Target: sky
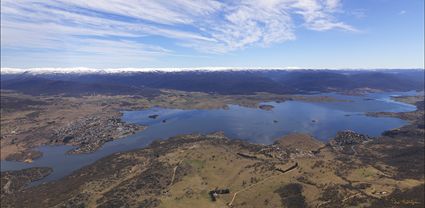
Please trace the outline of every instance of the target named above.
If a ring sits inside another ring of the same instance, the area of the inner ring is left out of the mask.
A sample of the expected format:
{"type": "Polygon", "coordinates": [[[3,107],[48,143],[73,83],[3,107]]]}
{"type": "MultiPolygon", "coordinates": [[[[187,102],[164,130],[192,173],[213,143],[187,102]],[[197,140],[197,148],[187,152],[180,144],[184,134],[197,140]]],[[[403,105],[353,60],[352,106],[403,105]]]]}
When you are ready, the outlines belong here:
{"type": "Polygon", "coordinates": [[[424,0],[219,0],[67,0],[1,0],[1,68],[68,67],[116,68],[135,67],[266,67],[313,68],[424,68],[424,0]]]}

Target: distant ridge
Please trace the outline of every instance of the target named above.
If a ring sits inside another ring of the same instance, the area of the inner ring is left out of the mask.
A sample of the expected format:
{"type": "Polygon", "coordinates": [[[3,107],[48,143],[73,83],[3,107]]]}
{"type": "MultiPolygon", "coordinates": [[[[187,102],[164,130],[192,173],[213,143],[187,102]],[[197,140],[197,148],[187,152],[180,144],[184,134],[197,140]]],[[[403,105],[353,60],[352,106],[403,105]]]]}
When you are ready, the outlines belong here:
{"type": "Polygon", "coordinates": [[[349,92],[355,89],[361,89],[369,91],[400,91],[423,90],[424,83],[423,70],[380,69],[370,70],[353,69],[349,70],[300,69],[274,68],[226,68],[128,68],[110,69],[76,68],[45,68],[21,69],[3,68],[1,76],[1,89],[15,90],[23,93],[39,95],[46,94],[86,95],[91,92],[98,94],[139,94],[152,96],[158,94],[159,90],[166,89],[194,92],[199,92],[223,94],[253,94],[259,92],[265,92],[279,94],[306,94],[321,92],[349,92]]]}
{"type": "Polygon", "coordinates": [[[404,69],[394,69],[378,68],[374,69],[358,68],[315,68],[285,67],[179,67],[157,68],[106,68],[102,69],[83,67],[59,68],[26,68],[28,69],[20,68],[14,68],[2,67],[1,70],[1,74],[20,74],[24,73],[35,74],[102,74],[125,73],[154,72],[173,72],[212,71],[210,72],[219,71],[267,71],[280,70],[284,71],[303,70],[315,70],[319,71],[324,70],[359,71],[379,71],[386,70],[384,71],[395,70],[425,70],[420,68],[404,69]]]}

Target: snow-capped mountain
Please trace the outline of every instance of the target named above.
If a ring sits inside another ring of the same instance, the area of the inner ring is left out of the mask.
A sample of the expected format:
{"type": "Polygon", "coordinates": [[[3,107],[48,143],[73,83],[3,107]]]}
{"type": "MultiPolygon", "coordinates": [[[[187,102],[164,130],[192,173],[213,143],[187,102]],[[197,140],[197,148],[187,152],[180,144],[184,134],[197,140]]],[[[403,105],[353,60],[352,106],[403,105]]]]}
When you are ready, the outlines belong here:
{"type": "Polygon", "coordinates": [[[5,67],[1,69],[1,74],[21,74],[26,73],[35,75],[40,74],[105,74],[128,73],[151,72],[190,72],[194,71],[201,72],[203,71],[208,72],[238,71],[267,71],[280,70],[284,71],[305,70],[313,70],[318,71],[322,70],[339,71],[390,71],[395,69],[361,69],[357,68],[343,69],[335,69],[330,68],[322,69],[317,68],[315,69],[309,69],[297,67],[185,67],[153,68],[106,68],[102,69],[83,67],[59,68],[13,68],[5,67]]]}

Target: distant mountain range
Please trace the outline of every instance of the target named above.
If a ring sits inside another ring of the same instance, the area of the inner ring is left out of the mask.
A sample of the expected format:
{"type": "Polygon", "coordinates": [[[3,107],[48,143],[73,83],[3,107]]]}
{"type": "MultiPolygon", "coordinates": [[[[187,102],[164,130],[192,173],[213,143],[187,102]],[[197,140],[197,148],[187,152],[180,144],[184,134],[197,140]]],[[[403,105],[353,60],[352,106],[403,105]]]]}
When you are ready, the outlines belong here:
{"type": "MultiPolygon", "coordinates": [[[[101,69],[82,67],[60,68],[30,68],[26,69],[22,68],[12,68],[2,67],[1,70],[1,74],[21,74],[25,73],[32,74],[93,74],[100,73],[98,74],[117,73],[127,73],[150,72],[192,72],[196,71],[200,72],[205,71],[213,72],[216,71],[257,71],[261,70],[272,71],[278,70],[283,71],[303,71],[307,70],[312,71],[321,71],[325,70],[332,71],[391,71],[406,70],[404,69],[384,69],[386,68],[366,69],[357,68],[345,69],[305,69],[297,67],[272,67],[274,68],[266,67],[185,67],[153,68],[107,68],[101,69]]],[[[406,69],[409,70],[425,70],[423,69],[406,69]]]]}
{"type": "Polygon", "coordinates": [[[62,94],[71,96],[93,94],[133,94],[149,96],[155,96],[159,94],[161,89],[168,89],[223,94],[252,94],[258,92],[265,92],[283,94],[300,94],[320,92],[341,92],[363,88],[368,88],[373,90],[394,91],[424,90],[424,69],[400,70],[395,69],[383,70],[294,70],[272,69],[265,70],[253,69],[249,70],[240,68],[232,70],[224,69],[186,70],[153,71],[147,70],[142,72],[134,70],[83,70],[86,68],[77,68],[80,70],[57,71],[50,69],[30,71],[2,68],[1,79],[1,88],[18,91],[24,93],[36,95],[49,95],[62,94]]]}

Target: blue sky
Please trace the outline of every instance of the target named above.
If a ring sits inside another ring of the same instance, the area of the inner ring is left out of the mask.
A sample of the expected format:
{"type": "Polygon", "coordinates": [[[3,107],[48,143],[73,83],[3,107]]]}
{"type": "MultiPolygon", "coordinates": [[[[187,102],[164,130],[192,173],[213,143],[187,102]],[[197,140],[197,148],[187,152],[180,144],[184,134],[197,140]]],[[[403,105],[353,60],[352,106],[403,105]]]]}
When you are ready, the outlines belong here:
{"type": "Polygon", "coordinates": [[[322,68],[424,68],[424,0],[231,0],[212,1],[204,0],[128,0],[124,1],[112,0],[95,1],[79,0],[1,0],[1,66],[20,68],[45,67],[82,67],[105,68],[141,67],[277,67],[322,68]]]}

